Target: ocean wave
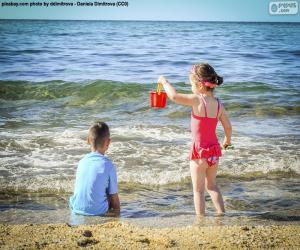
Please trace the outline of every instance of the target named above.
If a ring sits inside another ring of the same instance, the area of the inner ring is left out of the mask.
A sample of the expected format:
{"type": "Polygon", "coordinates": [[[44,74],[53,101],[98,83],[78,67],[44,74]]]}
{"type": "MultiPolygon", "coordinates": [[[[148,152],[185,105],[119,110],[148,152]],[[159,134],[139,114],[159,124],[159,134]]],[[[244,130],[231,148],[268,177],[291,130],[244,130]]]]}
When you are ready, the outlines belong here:
{"type": "MultiPolygon", "coordinates": [[[[10,101],[27,101],[31,102],[40,101],[56,101],[63,105],[68,106],[96,105],[100,104],[106,106],[112,107],[127,103],[143,104],[144,108],[149,106],[149,91],[156,88],[156,84],[146,84],[119,82],[107,80],[100,80],[84,82],[68,82],[60,80],[55,81],[39,82],[17,81],[0,81],[0,103],[4,105],[10,101]]],[[[298,89],[291,87],[281,86],[257,82],[235,82],[233,83],[226,83],[216,90],[216,95],[220,97],[229,113],[236,116],[246,115],[259,117],[266,116],[279,116],[300,115],[300,102],[298,89]]],[[[173,84],[179,92],[190,93],[190,85],[179,82],[173,84]]],[[[169,112],[168,116],[171,118],[179,118],[184,117],[184,107],[183,109],[169,112]]]]}
{"type": "Polygon", "coordinates": [[[287,50],[280,49],[278,50],[274,50],[273,52],[276,56],[277,54],[281,55],[290,54],[296,56],[296,57],[300,57],[300,50],[296,50],[298,49],[294,50],[286,49],[287,50]]]}
{"type": "MultiPolygon", "coordinates": [[[[13,131],[9,132],[1,132],[0,155],[1,160],[0,167],[1,176],[0,181],[0,188],[5,188],[36,190],[44,190],[54,189],[59,191],[68,192],[72,191],[75,178],[76,164],[89,151],[85,141],[88,128],[69,128],[67,129],[31,130],[21,129],[21,133],[13,131]]],[[[154,186],[160,186],[184,183],[190,179],[188,155],[190,146],[190,131],[174,125],[132,125],[126,126],[111,127],[111,133],[112,143],[107,155],[112,159],[118,170],[119,182],[154,186]]],[[[223,151],[218,172],[219,177],[238,179],[253,180],[260,178],[300,178],[300,159],[297,151],[299,140],[284,136],[280,138],[253,138],[252,136],[234,135],[235,150],[223,151]]]]}
{"type": "MultiPolygon", "coordinates": [[[[155,87],[155,83],[151,84],[139,83],[124,82],[108,80],[103,80],[96,80],[80,82],[70,82],[61,80],[57,80],[38,82],[34,82],[17,80],[13,81],[9,80],[0,80],[0,88],[1,86],[0,98],[5,100],[38,99],[44,100],[45,99],[51,99],[77,95],[82,92],[85,94],[89,94],[96,92],[105,94],[121,92],[123,94],[128,94],[141,93],[155,87]]],[[[256,94],[261,95],[270,94],[279,97],[283,94],[289,94],[289,95],[298,94],[299,90],[295,87],[287,86],[280,86],[276,84],[257,82],[228,82],[217,88],[217,93],[224,94],[229,94],[231,93],[235,95],[233,98],[238,98],[238,94],[256,94]]],[[[175,82],[173,85],[183,91],[190,92],[191,90],[190,84],[182,82],[175,82]]],[[[243,97],[247,100],[247,95],[243,97]]]]}
{"type": "MultiPolygon", "coordinates": [[[[0,181],[0,193],[23,193],[27,192],[50,193],[64,193],[69,194],[73,192],[75,182],[75,178],[65,177],[50,177],[37,176],[29,179],[18,180],[10,181],[12,180],[0,181]]],[[[188,173],[187,175],[180,178],[170,178],[169,181],[161,184],[156,181],[150,182],[140,182],[140,181],[131,179],[125,180],[119,177],[119,186],[120,192],[131,192],[134,190],[148,189],[161,187],[163,188],[186,187],[191,185],[191,179],[188,173]]],[[[300,177],[300,173],[293,171],[284,171],[278,170],[265,173],[260,171],[244,173],[239,175],[223,174],[218,174],[218,179],[223,179],[228,182],[233,181],[246,181],[269,180],[281,180],[284,178],[287,182],[289,179],[298,180],[300,177]]],[[[167,172],[162,175],[168,175],[167,172]]]]}
{"type": "Polygon", "coordinates": [[[27,100],[36,100],[43,101],[59,99],[64,99],[64,103],[67,105],[77,105],[92,104],[97,102],[114,103],[112,102],[125,101],[131,99],[137,99],[141,97],[143,93],[150,89],[148,85],[129,83],[122,83],[113,81],[105,80],[92,81],[87,83],[67,82],[58,80],[54,81],[41,82],[13,81],[0,81],[0,100],[8,101],[27,100]]]}

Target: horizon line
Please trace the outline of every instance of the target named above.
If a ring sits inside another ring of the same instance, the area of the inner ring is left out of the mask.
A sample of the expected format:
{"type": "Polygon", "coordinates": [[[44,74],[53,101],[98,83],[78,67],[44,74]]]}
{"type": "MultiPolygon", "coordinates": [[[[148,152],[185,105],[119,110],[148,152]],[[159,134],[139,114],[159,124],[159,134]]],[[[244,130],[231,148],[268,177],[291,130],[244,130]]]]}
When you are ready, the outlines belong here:
{"type": "Polygon", "coordinates": [[[230,21],[226,20],[150,20],[152,19],[145,20],[125,19],[50,19],[30,18],[0,18],[0,20],[18,20],[27,21],[25,20],[32,21],[122,21],[127,22],[125,21],[132,22],[209,22],[238,23],[300,23],[300,21],[242,21],[234,20],[230,21]]]}

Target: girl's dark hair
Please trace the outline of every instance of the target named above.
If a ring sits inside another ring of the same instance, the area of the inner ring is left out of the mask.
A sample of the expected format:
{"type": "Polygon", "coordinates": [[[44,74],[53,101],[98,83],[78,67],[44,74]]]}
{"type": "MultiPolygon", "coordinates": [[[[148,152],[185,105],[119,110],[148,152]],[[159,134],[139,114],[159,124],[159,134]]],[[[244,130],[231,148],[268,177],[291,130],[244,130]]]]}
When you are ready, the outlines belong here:
{"type": "Polygon", "coordinates": [[[95,123],[90,127],[88,134],[87,141],[87,143],[90,145],[95,149],[102,147],[105,139],[110,137],[110,133],[108,125],[105,123],[100,121],[95,123]]]}
{"type": "MultiPolygon", "coordinates": [[[[193,69],[191,73],[191,80],[194,82],[200,82],[205,81],[217,84],[217,85],[221,85],[223,82],[223,78],[217,74],[212,66],[211,66],[207,63],[203,63],[201,64],[197,64],[193,66],[193,69]]],[[[213,90],[213,88],[206,87],[207,90],[213,90]]]]}

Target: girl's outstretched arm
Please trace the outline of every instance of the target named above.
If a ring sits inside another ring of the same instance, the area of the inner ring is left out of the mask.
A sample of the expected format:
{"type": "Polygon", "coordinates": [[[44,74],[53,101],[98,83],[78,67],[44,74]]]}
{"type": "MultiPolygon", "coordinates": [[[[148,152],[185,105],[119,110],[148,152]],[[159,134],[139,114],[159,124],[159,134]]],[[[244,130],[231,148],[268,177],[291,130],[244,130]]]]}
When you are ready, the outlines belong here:
{"type": "Polygon", "coordinates": [[[195,94],[185,94],[177,93],[173,86],[170,84],[164,76],[160,76],[158,80],[158,84],[162,84],[166,92],[166,93],[170,100],[178,104],[189,106],[193,106],[197,104],[199,100],[195,94]]]}

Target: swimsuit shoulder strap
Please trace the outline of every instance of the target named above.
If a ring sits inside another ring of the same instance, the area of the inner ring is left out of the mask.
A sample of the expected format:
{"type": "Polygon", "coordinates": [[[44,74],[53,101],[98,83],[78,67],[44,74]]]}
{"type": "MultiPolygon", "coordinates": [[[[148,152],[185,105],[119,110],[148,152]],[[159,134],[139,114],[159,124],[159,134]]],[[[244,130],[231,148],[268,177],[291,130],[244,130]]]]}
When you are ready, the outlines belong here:
{"type": "Polygon", "coordinates": [[[218,98],[216,98],[217,102],[218,102],[217,113],[216,118],[218,118],[218,116],[220,108],[220,102],[218,98]]]}
{"type": "Polygon", "coordinates": [[[201,94],[200,96],[203,102],[205,110],[205,117],[207,117],[207,105],[205,100],[203,96],[201,94]]]}

